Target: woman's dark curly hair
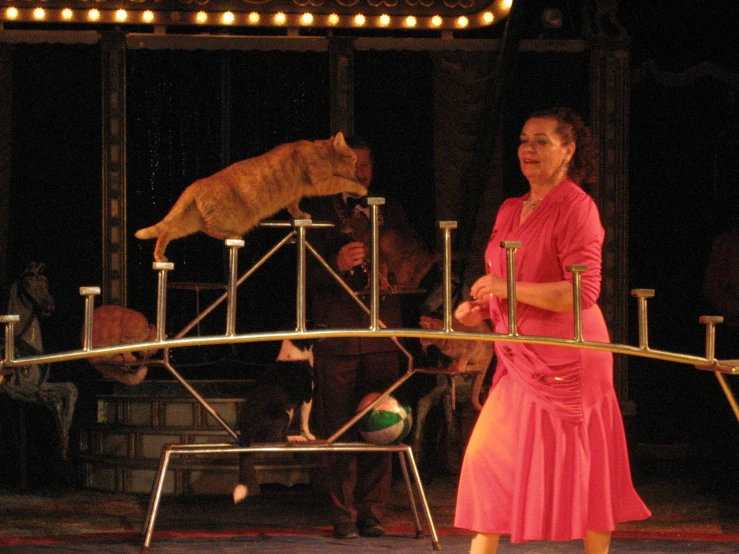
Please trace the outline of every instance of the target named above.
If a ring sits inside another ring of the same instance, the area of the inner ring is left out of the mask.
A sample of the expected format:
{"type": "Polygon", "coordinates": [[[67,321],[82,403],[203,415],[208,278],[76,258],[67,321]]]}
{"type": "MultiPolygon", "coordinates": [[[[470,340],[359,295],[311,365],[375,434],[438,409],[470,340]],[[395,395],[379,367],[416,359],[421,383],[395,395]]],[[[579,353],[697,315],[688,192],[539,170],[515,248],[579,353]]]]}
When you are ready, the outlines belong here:
{"type": "Polygon", "coordinates": [[[590,130],[584,123],[581,117],[574,109],[558,107],[533,113],[529,118],[552,118],[558,121],[556,132],[562,139],[563,144],[575,143],[576,150],[569,164],[568,175],[577,184],[594,183],[597,179],[597,153],[590,130]]]}

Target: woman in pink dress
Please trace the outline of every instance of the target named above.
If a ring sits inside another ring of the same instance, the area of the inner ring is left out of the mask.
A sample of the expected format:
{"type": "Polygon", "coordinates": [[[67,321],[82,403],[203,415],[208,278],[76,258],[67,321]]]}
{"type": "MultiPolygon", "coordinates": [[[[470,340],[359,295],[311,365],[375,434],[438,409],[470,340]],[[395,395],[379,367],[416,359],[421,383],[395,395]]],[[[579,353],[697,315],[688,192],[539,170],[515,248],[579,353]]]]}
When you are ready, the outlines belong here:
{"type": "MultiPolygon", "coordinates": [[[[501,534],[510,535],[511,542],[583,539],[586,554],[607,554],[612,531],[619,522],[644,519],[651,515],[633,487],[623,423],[613,384],[613,357],[610,352],[559,346],[496,341],[497,366],[492,387],[469,442],[462,467],[457,501],[455,526],[476,532],[471,545],[471,554],[495,554],[501,534]]],[[[515,285],[517,305],[517,330],[522,335],[574,338],[572,274],[565,267],[584,264],[588,269],[581,274],[583,337],[589,341],[609,342],[608,330],[597,302],[601,284],[601,256],[604,232],[594,200],[578,186],[594,174],[595,158],[588,128],[573,110],[559,108],[531,115],[522,129],[518,153],[521,169],[530,184],[530,191],[522,197],[505,200],[498,213],[485,256],[486,274],[471,286],[471,300],[462,303],[454,313],[457,320],[470,327],[489,317],[495,333],[508,333],[508,317],[506,252],[500,241],[519,241],[522,245],[515,252],[515,285]]]]}

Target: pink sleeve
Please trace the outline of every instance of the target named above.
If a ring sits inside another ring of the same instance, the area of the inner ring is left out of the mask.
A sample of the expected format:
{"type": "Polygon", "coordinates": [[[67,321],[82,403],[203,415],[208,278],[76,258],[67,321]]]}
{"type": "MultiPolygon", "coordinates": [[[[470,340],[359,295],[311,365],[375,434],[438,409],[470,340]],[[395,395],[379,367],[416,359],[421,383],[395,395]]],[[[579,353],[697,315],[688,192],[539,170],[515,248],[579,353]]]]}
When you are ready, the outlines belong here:
{"type": "Polygon", "coordinates": [[[567,280],[572,280],[572,273],[564,268],[573,265],[582,265],[587,266],[587,270],[581,273],[581,289],[583,310],[592,307],[597,301],[600,294],[601,285],[602,249],[604,238],[604,232],[596,205],[590,197],[582,196],[573,204],[568,206],[567,211],[557,234],[557,245],[561,268],[567,280]]]}

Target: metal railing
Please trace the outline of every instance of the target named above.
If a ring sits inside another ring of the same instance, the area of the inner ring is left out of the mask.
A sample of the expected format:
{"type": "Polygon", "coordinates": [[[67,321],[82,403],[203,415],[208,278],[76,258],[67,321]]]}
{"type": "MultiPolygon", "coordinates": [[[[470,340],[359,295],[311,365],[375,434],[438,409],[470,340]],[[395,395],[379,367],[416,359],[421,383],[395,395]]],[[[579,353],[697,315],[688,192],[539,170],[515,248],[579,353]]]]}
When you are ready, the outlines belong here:
{"type": "MultiPolygon", "coordinates": [[[[518,342],[600,350],[685,364],[714,373],[738,421],[739,408],[724,375],[739,374],[739,359],[719,360],[715,357],[716,325],[723,321],[722,316],[702,316],[699,321],[705,325],[705,351],[702,356],[653,349],[649,346],[647,300],[655,295],[652,289],[636,289],[631,292],[638,302],[639,344],[635,346],[584,340],[582,329],[581,275],[587,266],[567,266],[572,275],[574,324],[572,338],[522,335],[517,330],[517,308],[514,273],[516,249],[522,245],[518,242],[501,242],[506,251],[508,302],[508,333],[454,331],[452,323],[451,232],[458,225],[453,221],[439,221],[438,225],[443,234],[443,327],[439,330],[416,328],[387,328],[379,318],[380,289],[378,272],[379,260],[379,207],[386,201],[382,198],[368,198],[371,214],[371,265],[369,289],[369,307],[343,280],[306,239],[306,229],[333,226],[307,219],[288,222],[265,222],[261,226],[290,228],[289,232],[242,276],[238,277],[238,249],[245,245],[242,239],[226,239],[225,245],[229,252],[228,290],[171,339],[166,335],[167,287],[168,273],[175,268],[173,263],[154,262],[152,267],[158,274],[156,337],[152,342],[96,347],[92,343],[94,301],[101,289],[97,287],[80,287],[80,295],[84,297],[85,311],[82,348],[78,350],[15,358],[15,326],[20,320],[19,315],[0,315],[0,323],[5,325],[5,356],[0,362],[0,369],[58,362],[147,350],[162,350],[162,359],[148,360],[146,365],[159,364],[168,370],[228,433],[237,441],[238,435],[170,363],[169,351],[174,348],[203,347],[226,344],[272,341],[287,339],[324,339],[342,337],[381,337],[393,340],[408,361],[406,371],[397,381],[326,440],[290,445],[270,445],[270,449],[289,451],[333,451],[386,450],[399,453],[404,469],[406,461],[410,464],[431,530],[433,548],[438,549],[438,540],[410,448],[403,445],[384,446],[335,443],[343,434],[415,373],[412,356],[398,339],[407,338],[518,342]],[[236,329],[237,288],[282,247],[293,242],[297,243],[296,325],[294,331],[239,334],[236,329]],[[306,322],[306,259],[308,251],[318,261],[370,317],[368,328],[336,329],[308,329],[306,322]],[[184,336],[223,301],[227,302],[224,334],[205,336],[184,336]]],[[[240,447],[234,444],[214,445],[164,445],[143,534],[146,547],[150,543],[164,476],[170,455],[177,454],[243,453],[258,450],[266,446],[240,447]]],[[[407,471],[404,472],[418,533],[420,529],[407,471]]]]}

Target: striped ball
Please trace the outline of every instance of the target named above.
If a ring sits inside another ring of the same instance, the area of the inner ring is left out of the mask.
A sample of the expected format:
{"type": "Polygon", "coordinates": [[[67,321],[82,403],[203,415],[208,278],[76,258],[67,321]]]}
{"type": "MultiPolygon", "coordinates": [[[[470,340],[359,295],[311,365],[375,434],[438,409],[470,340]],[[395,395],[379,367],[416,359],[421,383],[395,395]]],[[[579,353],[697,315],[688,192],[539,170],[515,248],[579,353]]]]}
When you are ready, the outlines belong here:
{"type": "MultiPolygon", "coordinates": [[[[388,396],[360,419],[358,423],[358,428],[365,441],[378,445],[398,444],[409,434],[412,424],[412,417],[410,407],[401,403],[392,396],[388,396]]],[[[370,393],[361,400],[357,411],[361,411],[378,397],[381,393],[370,393]]]]}

